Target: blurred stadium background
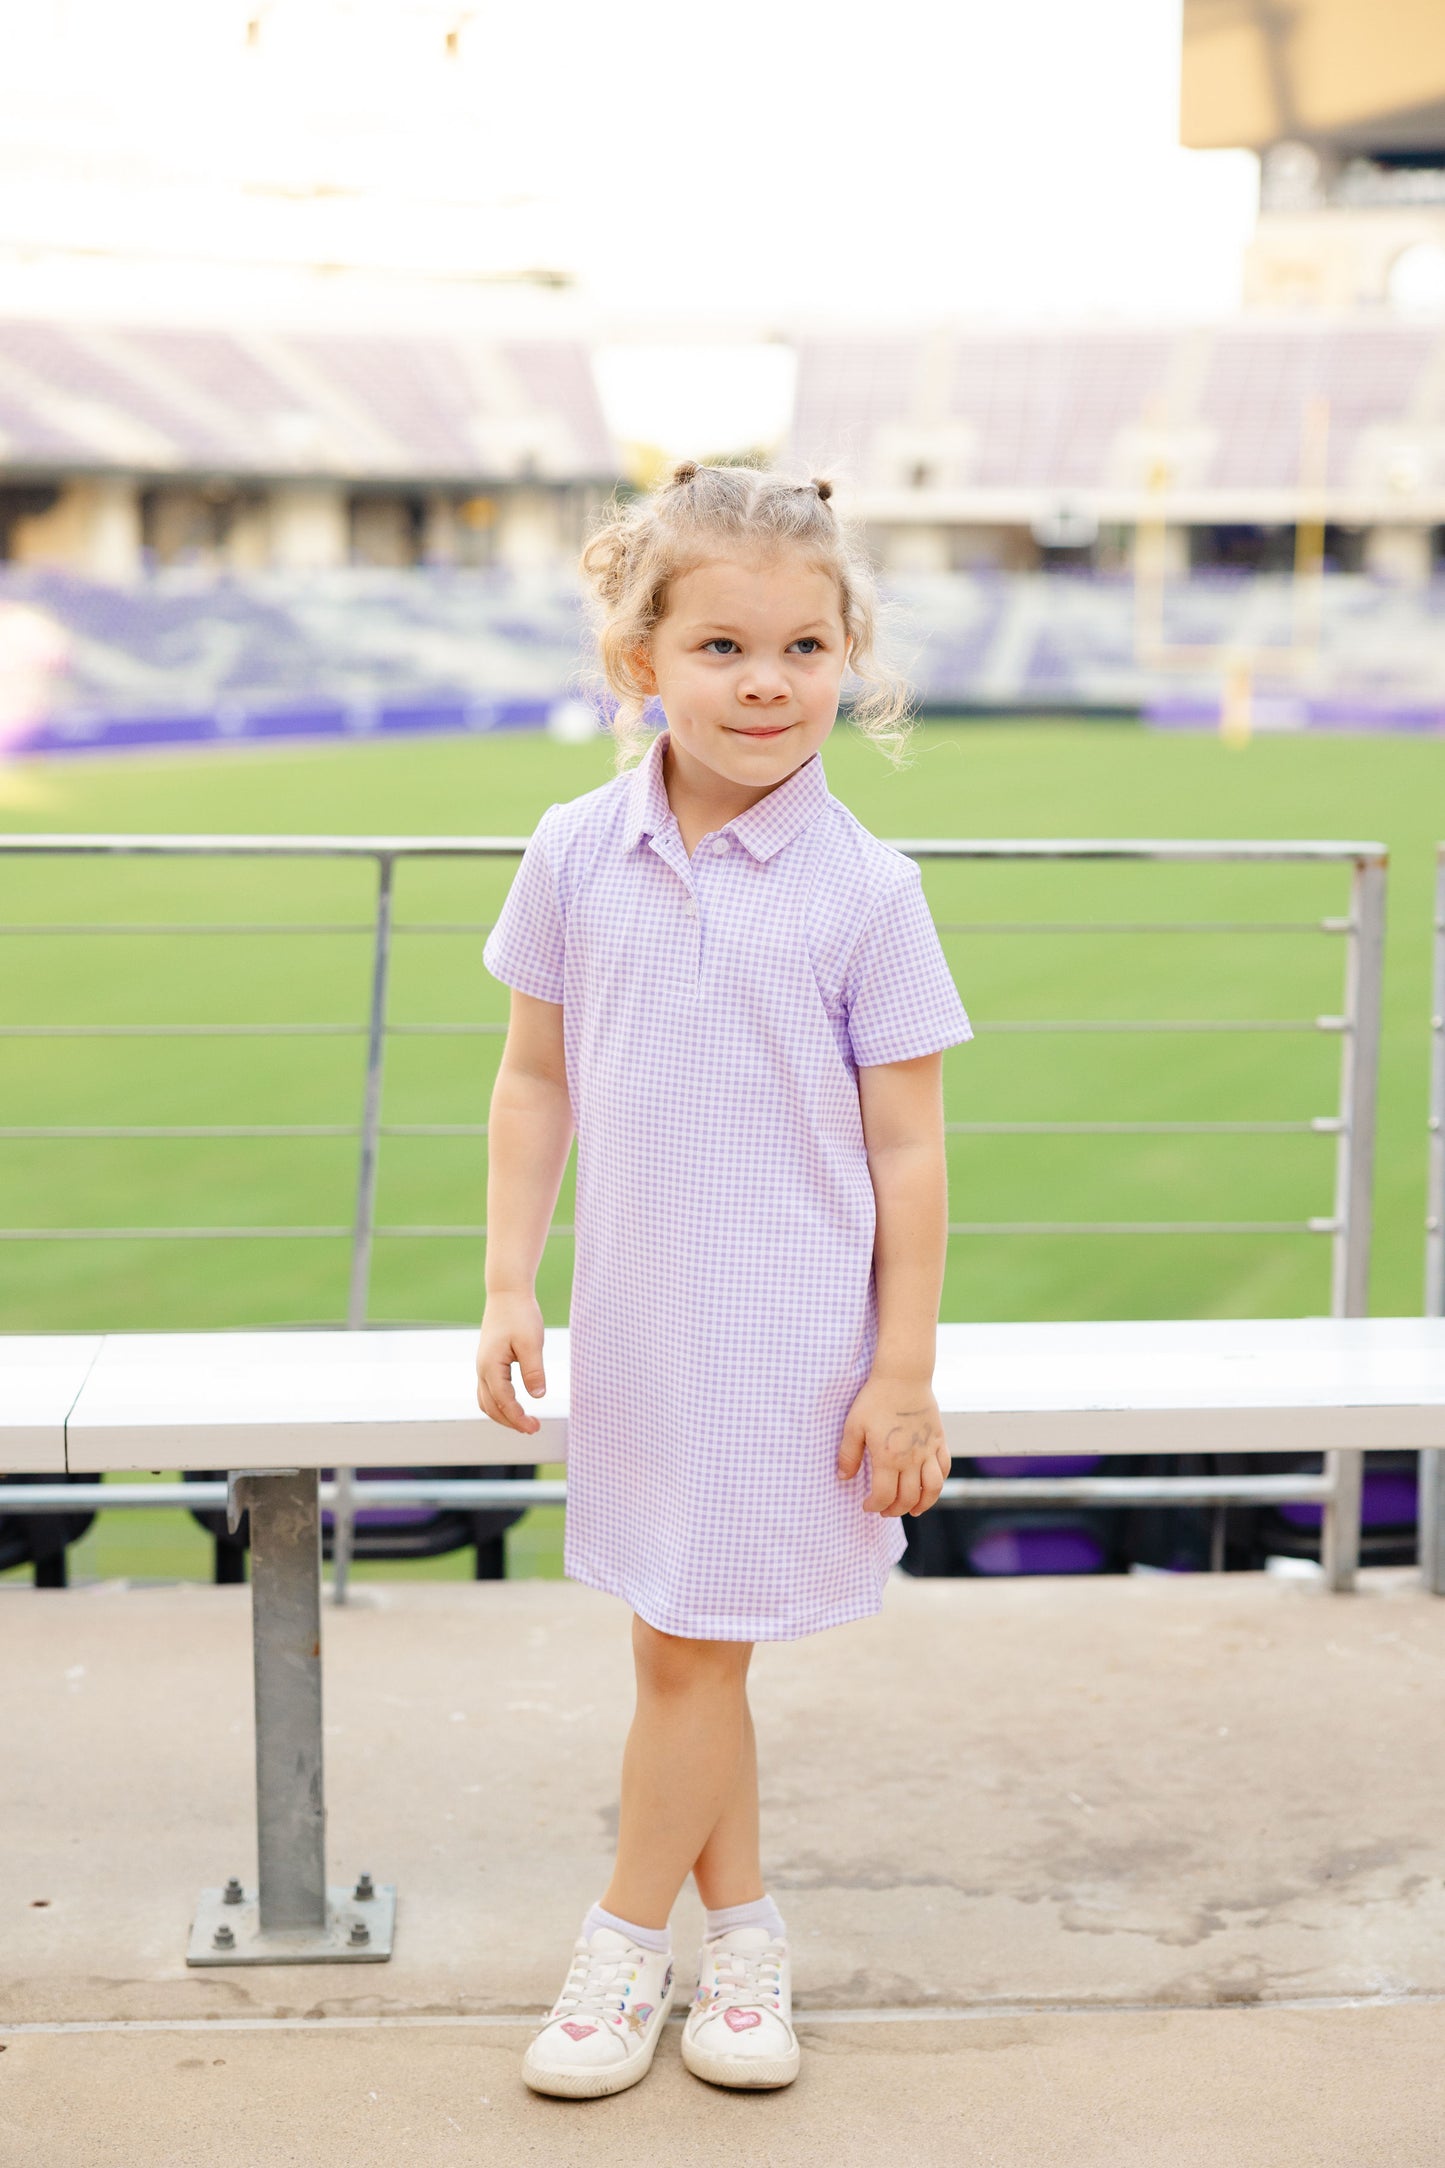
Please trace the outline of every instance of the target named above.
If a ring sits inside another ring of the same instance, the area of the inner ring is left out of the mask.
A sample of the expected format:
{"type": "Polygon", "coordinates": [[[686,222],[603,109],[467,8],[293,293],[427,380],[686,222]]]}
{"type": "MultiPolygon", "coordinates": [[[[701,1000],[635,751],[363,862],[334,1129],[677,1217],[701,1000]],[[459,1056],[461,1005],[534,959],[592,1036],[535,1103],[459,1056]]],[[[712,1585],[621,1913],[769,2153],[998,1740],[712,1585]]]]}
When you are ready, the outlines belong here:
{"type": "MultiPolygon", "coordinates": [[[[613,489],[645,483],[675,449],[631,424],[625,346],[579,293],[558,228],[466,165],[482,34],[471,10],[299,0],[192,11],[193,67],[245,82],[248,122],[207,165],[204,103],[166,138],[25,121],[26,100],[113,17],[81,0],[26,25],[3,100],[10,153],[0,172],[0,713],[6,822],[15,829],[526,834],[543,806],[606,779],[610,749],[576,702],[583,629],[572,563],[588,517],[613,489]],[[355,111],[309,112],[304,160],[281,124],[329,39],[381,39],[409,115],[384,159],[355,111]]],[[[716,323],[652,328],[650,365],[757,382],[756,425],[690,451],[785,458],[831,474],[868,533],[927,718],[915,768],[895,777],[843,730],[829,749],[829,782],[880,834],[1381,836],[1394,854],[1377,1202],[1376,1308],[1419,1308],[1429,856],[1439,830],[1445,678],[1445,18],[1418,4],[1185,0],[1178,135],[1184,146],[1258,156],[1258,210],[1232,311],[1150,318],[1147,266],[1128,320],[752,321],[719,347],[716,323]]],[[[359,1059],[355,1041],[97,1045],[11,1036],[1,1138],[9,1229],[345,1221],[350,1208],[359,1059]],[[41,1136],[49,1130],[252,1123],[338,1131],[292,1139],[41,1136]]],[[[16,1024],[363,1016],[367,942],[340,930],[284,939],[262,923],[369,926],[370,894],[346,868],[201,869],[0,862],[8,1016],[16,1024]],[[165,929],[207,921],[250,927],[219,942],[165,929]]],[[[1338,1007],[1338,950],[1305,936],[989,936],[984,920],[1318,919],[1344,907],[1328,877],[1171,870],[1145,890],[1125,873],[931,868],[931,903],[965,999],[977,1016],[1306,1016],[1338,1007]]],[[[1300,1219],[1328,1208],[1328,1145],[1318,1136],[952,1137],[954,1214],[971,1219],[1300,1219]]],[[[1318,1117],[1330,1111],[1335,1046],[1258,1036],[1121,1042],[987,1039],[949,1074],[949,1118],[1318,1117]]],[[[952,1243],[944,1317],[1283,1314],[1328,1307],[1325,1246],[1304,1237],[1043,1238],[952,1243]]],[[[346,1242],[51,1240],[0,1243],[7,1330],[317,1322],[345,1313],[346,1242]]],[[[387,1124],[458,1132],[387,1139],[382,1217],[403,1225],[482,1218],[485,1107],[497,1039],[407,1041],[387,1056],[387,1124]]],[[[394,1014],[495,1024],[506,1013],[479,954],[508,873],[502,866],[417,874],[399,906],[419,926],[400,947],[394,1014]]],[[[479,1243],[381,1245],[372,1321],[469,1322],[480,1307],[479,1243]]],[[[71,1573],[208,1574],[209,1541],[182,1515],[109,1516],[71,1552],[71,1573]]],[[[1232,1517],[1234,1566],[1311,1544],[1310,1512],[1232,1517]]],[[[1412,1472],[1380,1467],[1371,1559],[1411,1555],[1412,1472]]],[[[1118,1570],[1129,1554],[1120,1517],[1080,1515],[1052,1570],[1118,1570]]],[[[508,1570],[557,1572],[556,1513],[508,1531],[508,1570]]],[[[1190,1566],[1208,1539],[1177,1514],[1132,1554],[1190,1566]]],[[[540,1290],[549,1322],[565,1322],[570,1259],[553,1243],[540,1290]]],[[[1020,1536],[960,1570],[1033,1571],[1020,1536]]]]}

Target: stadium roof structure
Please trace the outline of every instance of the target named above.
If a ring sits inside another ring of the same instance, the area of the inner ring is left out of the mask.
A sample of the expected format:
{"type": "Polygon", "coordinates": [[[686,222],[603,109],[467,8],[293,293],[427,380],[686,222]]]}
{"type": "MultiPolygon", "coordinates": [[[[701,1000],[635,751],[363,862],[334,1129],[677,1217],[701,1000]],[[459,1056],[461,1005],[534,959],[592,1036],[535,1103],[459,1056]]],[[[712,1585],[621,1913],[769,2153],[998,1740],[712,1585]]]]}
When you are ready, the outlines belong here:
{"type": "Polygon", "coordinates": [[[612,481],[619,471],[584,345],[572,339],[479,336],[458,331],[226,330],[11,318],[0,322],[0,474],[119,473],[154,476],[331,477],[398,482],[612,481]]]}
{"type": "Polygon", "coordinates": [[[1100,518],[1130,521],[1155,515],[1186,521],[1293,521],[1306,493],[1323,498],[1329,517],[1349,522],[1445,520],[1445,325],[1354,316],[1289,318],[1261,313],[1212,325],[957,329],[910,337],[815,338],[801,343],[792,450],[799,459],[849,485],[858,509],[879,520],[1027,523],[1066,498],[1087,506],[1100,518]]]}
{"type": "Polygon", "coordinates": [[[1432,0],[1288,0],[1184,0],[1180,140],[1189,148],[1241,147],[1260,150],[1279,140],[1295,140],[1345,153],[1385,154],[1445,150],[1445,9],[1432,0]]]}

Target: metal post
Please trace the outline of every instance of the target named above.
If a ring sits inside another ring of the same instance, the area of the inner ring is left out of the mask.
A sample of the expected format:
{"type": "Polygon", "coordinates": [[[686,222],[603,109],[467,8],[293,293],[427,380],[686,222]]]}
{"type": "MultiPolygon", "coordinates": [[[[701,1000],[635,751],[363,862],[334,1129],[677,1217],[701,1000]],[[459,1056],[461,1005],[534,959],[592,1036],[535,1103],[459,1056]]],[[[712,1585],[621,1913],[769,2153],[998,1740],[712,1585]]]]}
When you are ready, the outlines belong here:
{"type": "Polygon", "coordinates": [[[395,1887],[377,1888],[365,1874],[353,1889],[327,1890],[325,1860],[318,1471],[314,1468],[231,1472],[228,1483],[228,1520],[234,1533],[242,1510],[250,1511],[255,1712],[258,1885],[251,1895],[235,1877],[222,1889],[203,1891],[187,1956],[190,1964],[309,1962],[390,1956],[394,1915],[395,1887]]]}
{"type": "MultiPolygon", "coordinates": [[[[366,1070],[347,1320],[349,1329],[362,1330],[366,1321],[378,1170],[387,988],[390,956],[395,858],[384,853],[378,859],[378,882],[366,1070]]],[[[336,1502],[333,1512],[333,1598],[338,1605],[345,1603],[354,1539],[353,1468],[336,1468],[336,1502]]]]}
{"type": "Polygon", "coordinates": [[[1445,1317],[1445,842],[1438,847],[1435,893],[1430,1038],[1425,1314],[1445,1317]]]}
{"type": "MultiPolygon", "coordinates": [[[[1426,1237],[1425,1314],[1445,1317],[1445,846],[1437,850],[1430,1033],[1429,1118],[1426,1237]]],[[[1423,1586],[1432,1593],[1445,1595],[1445,1450],[1431,1447],[1420,1451],[1418,1461],[1417,1521],[1420,1571],[1423,1586]]]]}
{"type": "Polygon", "coordinates": [[[248,1480],[253,1621],[259,1904],[261,1931],[321,1928],[326,1905],[320,1602],[320,1527],[315,1468],[248,1480]]]}
{"type": "MultiPolygon", "coordinates": [[[[1353,873],[1345,987],[1335,1201],[1331,1314],[1339,1317],[1368,1314],[1373,1167],[1380,1041],[1387,861],[1383,858],[1356,860],[1353,873]]],[[[1332,1491],[1322,1517],[1322,1563],[1326,1585],[1334,1591],[1353,1588],[1359,1561],[1363,1458],[1360,1449],[1335,1449],[1323,1456],[1332,1491]]]]}

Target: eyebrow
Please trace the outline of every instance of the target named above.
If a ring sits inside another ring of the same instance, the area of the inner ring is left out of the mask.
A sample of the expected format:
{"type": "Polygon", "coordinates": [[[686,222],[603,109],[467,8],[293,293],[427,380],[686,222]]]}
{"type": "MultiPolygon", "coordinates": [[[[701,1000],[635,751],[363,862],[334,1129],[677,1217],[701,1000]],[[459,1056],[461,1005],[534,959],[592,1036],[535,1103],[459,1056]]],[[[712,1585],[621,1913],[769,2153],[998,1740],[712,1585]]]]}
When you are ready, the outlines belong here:
{"type": "MultiPolygon", "coordinates": [[[[714,636],[741,637],[741,629],[715,620],[698,620],[686,627],[686,632],[690,637],[705,630],[714,636]]],[[[788,638],[795,639],[831,629],[827,620],[813,620],[792,632],[788,638]]]]}

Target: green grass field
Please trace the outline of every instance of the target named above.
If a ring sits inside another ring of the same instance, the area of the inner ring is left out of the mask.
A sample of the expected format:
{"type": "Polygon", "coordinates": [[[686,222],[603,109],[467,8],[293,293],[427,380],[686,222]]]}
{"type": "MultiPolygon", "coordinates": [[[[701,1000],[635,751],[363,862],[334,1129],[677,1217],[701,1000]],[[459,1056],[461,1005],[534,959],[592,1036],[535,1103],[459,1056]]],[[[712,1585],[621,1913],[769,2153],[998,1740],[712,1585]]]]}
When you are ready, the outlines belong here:
{"type": "MultiPolygon", "coordinates": [[[[1445,744],[1410,738],[1266,738],[1234,750],[1209,737],[1064,723],[924,725],[902,773],[846,727],[825,748],[829,785],[880,837],[1121,836],[1381,839],[1392,851],[1372,1303],[1379,1312],[1419,1311],[1422,1284],[1430,917],[1434,843],[1445,830],[1445,744]]],[[[944,947],[980,1037],[945,1057],[950,1120],[1297,1119],[1335,1111],[1340,1041],[1320,1035],[1008,1035],[989,1025],[1024,1018],[1308,1017],[1340,1008],[1344,943],[1318,934],[943,934],[944,947]]],[[[24,934],[27,923],[215,921],[368,925],[371,870],[333,865],[5,860],[0,854],[6,1019],[24,1023],[210,1021],[358,1023],[366,1014],[367,934],[24,934]]],[[[10,770],[0,818],[8,830],[525,835],[543,809],[608,779],[609,746],[568,747],[526,735],[51,762],[10,770]]],[[[949,1200],[954,1220],[1302,1219],[1332,1208],[1332,1141],[1317,1136],[1203,1137],[952,1137],[949,1200]]],[[[6,1227],[344,1226],[352,1215],[355,1142],[337,1139],[0,1140],[6,1227]]],[[[941,1306],[944,1318],[1296,1315],[1328,1308],[1329,1244],[1320,1236],[955,1237],[941,1306]]],[[[363,1040],[344,1037],[170,1041],[8,1039],[0,1125],[356,1123],[360,1110],[363,1040]]],[[[302,1240],[0,1242],[0,1302],[8,1331],[219,1327],[339,1320],[345,1311],[347,1244],[302,1240]]],[[[924,878],[936,920],[1312,919],[1346,910],[1347,872],[1335,869],[930,865],[924,878]]],[[[501,1036],[401,1036],[388,1044],[383,1119],[390,1124],[484,1122],[501,1036]]],[[[379,1239],[369,1312],[375,1321],[476,1323],[484,1284],[479,1240],[379,1239]]],[[[390,1007],[393,1022],[503,1022],[507,998],[480,961],[484,934],[399,933],[390,1007]]],[[[388,1137],[382,1148],[379,1217],[384,1226],[483,1220],[485,1140],[388,1137]]],[[[76,1574],[206,1574],[209,1545],[182,1515],[104,1515],[73,1558],[76,1574]]],[[[490,922],[515,863],[403,869],[397,921],[490,922]]],[[[556,1572],[556,1510],[513,1531],[515,1569],[556,1572]]],[[[566,1321],[571,1242],[553,1239],[538,1284],[547,1322],[566,1321]]],[[[570,1173],[557,1212],[571,1219],[570,1173]]]]}

